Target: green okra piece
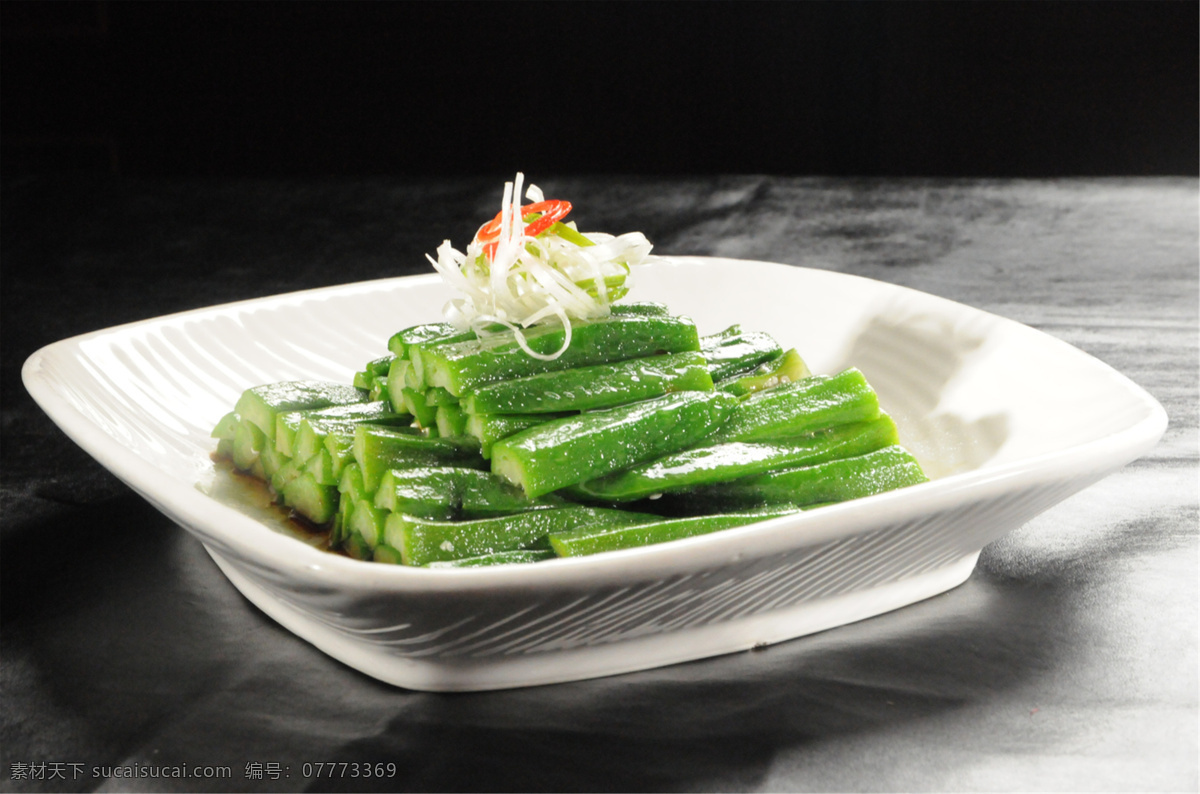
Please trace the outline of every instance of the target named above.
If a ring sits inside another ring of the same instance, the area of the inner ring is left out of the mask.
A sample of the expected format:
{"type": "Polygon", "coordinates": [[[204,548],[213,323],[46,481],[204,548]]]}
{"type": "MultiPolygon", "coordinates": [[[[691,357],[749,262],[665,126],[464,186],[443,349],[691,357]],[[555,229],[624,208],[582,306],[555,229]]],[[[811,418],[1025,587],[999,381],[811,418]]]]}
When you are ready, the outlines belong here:
{"type": "Polygon", "coordinates": [[[795,349],[789,349],[778,358],[764,363],[751,372],[733,376],[716,383],[716,388],[740,397],[753,393],[803,379],[812,376],[811,371],[795,349]]]}
{"type": "Polygon", "coordinates": [[[557,412],[557,414],[467,414],[465,432],[479,440],[481,445],[480,452],[483,459],[491,459],[491,448],[494,443],[531,427],[568,415],[557,412]]]}
{"type": "Polygon", "coordinates": [[[328,548],[335,550],[341,548],[344,541],[343,533],[344,521],[344,514],[339,498],[339,503],[338,508],[329,524],[328,535],[328,548]]]}
{"type": "Polygon", "coordinates": [[[851,368],[833,376],[815,376],[754,393],[744,399],[730,418],[713,436],[712,441],[753,441],[777,439],[808,433],[840,424],[875,419],[880,413],[878,397],[859,370],[851,368]]]}
{"type": "Polygon", "coordinates": [[[683,497],[695,504],[715,504],[727,509],[736,506],[789,504],[800,506],[847,501],[925,482],[927,478],[915,457],[901,446],[891,445],[862,455],[823,462],[808,466],[779,470],[734,481],[696,488],[683,497]]]}
{"type": "Polygon", "coordinates": [[[371,389],[376,379],[381,376],[386,376],[391,363],[396,356],[390,355],[369,361],[364,369],[354,374],[353,385],[357,388],[367,390],[371,389]]]}
{"type": "Polygon", "coordinates": [[[217,439],[216,455],[221,458],[232,460],[234,453],[235,438],[238,426],[241,421],[236,412],[231,411],[223,416],[216,424],[211,432],[210,437],[217,439]]]}
{"type": "Polygon", "coordinates": [[[276,417],[283,412],[318,409],[367,401],[367,392],[349,385],[317,381],[290,381],[256,386],[243,392],[234,409],[242,419],[258,427],[270,442],[274,443],[276,428],[276,417]]]}
{"type": "Polygon", "coordinates": [[[281,498],[285,486],[304,471],[304,463],[283,455],[272,448],[268,447],[263,450],[261,460],[263,471],[262,479],[267,482],[276,496],[281,498]]]}
{"type": "Polygon", "coordinates": [[[424,398],[426,405],[434,407],[440,407],[446,405],[459,405],[459,399],[444,389],[439,387],[427,388],[424,394],[424,398]]]}
{"type": "Polygon", "coordinates": [[[341,503],[348,507],[347,513],[351,511],[354,503],[359,500],[373,497],[373,491],[367,491],[361,469],[353,459],[344,468],[338,484],[338,490],[341,495],[341,503]]]}
{"type": "Polygon", "coordinates": [[[315,481],[321,485],[337,486],[340,478],[333,473],[331,456],[323,445],[315,453],[307,458],[303,465],[303,470],[312,475],[315,481]]]}
{"type": "MultiPolygon", "coordinates": [[[[419,392],[425,392],[431,384],[422,364],[424,353],[448,345],[473,343],[478,337],[473,329],[459,330],[450,325],[450,329],[443,334],[432,332],[428,338],[415,339],[404,344],[405,356],[410,365],[406,370],[404,386],[419,392]]],[[[493,326],[489,330],[504,330],[502,326],[493,326]]]]}
{"type": "Polygon", "coordinates": [[[390,402],[390,393],[388,387],[386,375],[373,378],[371,387],[368,393],[368,399],[372,401],[381,401],[390,402]]]}
{"type": "MultiPolygon", "coordinates": [[[[494,334],[477,340],[440,345],[432,348],[418,346],[410,350],[414,366],[420,367],[428,386],[441,386],[457,397],[481,384],[548,372],[648,356],[699,350],[699,339],[694,324],[687,318],[629,315],[619,315],[590,321],[579,321],[572,324],[570,345],[559,356],[548,360],[532,357],[523,350],[512,331],[494,334]]],[[[526,344],[536,353],[549,356],[561,350],[567,331],[559,324],[535,325],[523,331],[526,344]]]]}
{"type": "Polygon", "coordinates": [[[693,447],[575,486],[568,494],[602,502],[626,502],[651,497],[657,494],[684,491],[705,485],[738,479],[778,469],[809,465],[828,460],[858,456],[899,442],[894,421],[888,415],[880,415],[877,419],[841,425],[807,436],[786,440],[759,442],[726,442],[693,447]]]}
{"type": "Polygon", "coordinates": [[[622,527],[593,527],[549,534],[549,544],[558,557],[574,557],[656,544],[705,534],[797,513],[799,508],[788,506],[780,508],[669,519],[659,518],[653,521],[622,527]]]}
{"type": "Polygon", "coordinates": [[[407,384],[407,371],[411,367],[411,363],[408,359],[396,357],[390,364],[387,376],[387,384],[388,398],[395,413],[410,413],[404,400],[403,391],[407,384]]]}
{"type": "Polygon", "coordinates": [[[406,424],[410,419],[393,411],[389,403],[381,401],[369,401],[308,411],[295,411],[279,414],[276,419],[275,447],[284,454],[306,460],[323,444],[324,438],[330,432],[352,433],[356,425],[367,423],[388,426],[406,424]]]}
{"type": "Polygon", "coordinates": [[[283,503],[314,524],[323,525],[331,521],[338,508],[338,489],[334,486],[324,486],[317,483],[311,474],[302,471],[290,481],[282,489],[283,503]]]}
{"type": "Polygon", "coordinates": [[[384,530],[384,542],[400,551],[404,564],[422,566],[433,562],[454,560],[537,546],[545,547],[546,537],[552,533],[600,524],[606,526],[637,521],[654,520],[655,516],[611,509],[570,506],[522,513],[501,518],[454,521],[426,520],[394,511],[387,519],[384,530]]]}
{"type": "Polygon", "coordinates": [[[601,411],[591,412],[538,425],[495,443],[492,448],[491,469],[520,487],[532,498],[689,447],[702,440],[728,419],[738,405],[737,398],[721,392],[685,391],[601,411]]]}
{"type": "Polygon", "coordinates": [[[413,345],[454,341],[464,341],[475,337],[475,333],[470,330],[462,330],[449,323],[439,322],[413,326],[399,331],[389,338],[388,349],[395,357],[404,358],[408,355],[409,348],[413,345]]]}
{"type": "Polygon", "coordinates": [[[235,430],[232,445],[232,459],[234,466],[240,470],[261,478],[265,479],[262,465],[259,459],[263,449],[267,447],[267,438],[261,429],[255,424],[243,419],[238,424],[235,430]]]}
{"type": "Polygon", "coordinates": [[[436,419],[435,423],[440,437],[454,437],[466,435],[466,416],[458,403],[438,405],[436,409],[436,419]]]}
{"type": "Polygon", "coordinates": [[[231,411],[223,416],[217,423],[211,433],[209,437],[220,439],[227,439],[232,440],[236,431],[240,418],[235,411],[231,411]]]}
{"type": "Polygon", "coordinates": [[[447,561],[436,561],[426,564],[430,568],[451,568],[488,567],[497,565],[518,564],[528,564],[553,559],[557,556],[553,550],[548,549],[521,549],[506,551],[447,561]]]}
{"type": "Polygon", "coordinates": [[[350,513],[349,530],[359,534],[367,545],[374,549],[382,540],[383,527],[387,517],[387,511],[380,509],[374,505],[370,499],[361,499],[356,501],[350,513]]]}
{"type": "Polygon", "coordinates": [[[358,533],[350,532],[344,542],[343,547],[348,555],[355,559],[366,561],[371,561],[374,555],[374,551],[358,533]]]}
{"type": "Polygon", "coordinates": [[[374,503],[380,509],[440,520],[502,516],[557,504],[558,500],[528,498],[521,489],[488,471],[452,466],[428,466],[408,469],[393,469],[382,476],[374,497],[374,503]]]}
{"type": "Polygon", "coordinates": [[[700,339],[700,351],[708,363],[709,375],[716,381],[727,378],[737,373],[746,371],[779,357],[783,351],[778,342],[768,334],[757,332],[742,332],[739,326],[733,326],[717,334],[706,336],[700,339]]]}
{"type": "Polygon", "coordinates": [[[381,478],[391,469],[431,466],[481,466],[478,441],[468,436],[449,438],[432,438],[404,432],[395,429],[361,424],[355,430],[353,454],[362,474],[365,488],[371,493],[378,488],[381,478]]]}
{"type": "Polygon", "coordinates": [[[425,391],[415,388],[405,387],[401,391],[404,410],[412,414],[417,424],[425,428],[436,426],[436,406],[430,406],[425,400],[425,391]]]}
{"type": "Polygon", "coordinates": [[[363,425],[388,428],[396,432],[412,435],[419,435],[419,430],[410,426],[411,416],[393,413],[388,403],[379,402],[366,405],[379,406],[378,410],[368,412],[363,410],[363,416],[356,418],[349,416],[343,419],[336,416],[312,417],[305,417],[295,438],[294,447],[294,456],[304,461],[323,447],[329,434],[353,435],[358,426],[363,425]]]}
{"type": "Polygon", "coordinates": [[[388,564],[398,565],[402,564],[402,559],[398,550],[381,543],[374,547],[372,558],[374,562],[388,564]]]}
{"type": "MultiPolygon", "coordinates": [[[[353,444],[354,438],[353,433],[344,433],[334,432],[327,435],[323,445],[330,458],[330,472],[334,478],[340,481],[345,465],[353,460],[353,444]]],[[[394,428],[403,432],[408,432],[401,428],[394,428]]]]}
{"type": "Polygon", "coordinates": [[[481,385],[465,393],[461,403],[469,414],[529,414],[592,410],[611,407],[678,391],[712,391],[713,383],[705,360],[700,353],[686,352],[548,372],[481,385]]]}

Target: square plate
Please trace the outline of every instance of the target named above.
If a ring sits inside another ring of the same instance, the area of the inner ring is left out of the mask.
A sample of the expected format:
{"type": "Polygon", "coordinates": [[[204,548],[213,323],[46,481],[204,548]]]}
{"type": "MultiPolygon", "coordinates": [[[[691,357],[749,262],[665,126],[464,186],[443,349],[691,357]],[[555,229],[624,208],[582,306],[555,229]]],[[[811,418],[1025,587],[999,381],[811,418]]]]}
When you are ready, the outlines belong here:
{"type": "Polygon", "coordinates": [[[238,490],[232,477],[212,463],[210,430],[247,387],[267,382],[309,378],[349,382],[355,369],[386,352],[386,339],[401,327],[436,320],[450,293],[436,275],[379,280],[218,306],[107,329],[55,343],[30,356],[22,372],[28,390],[47,413],[78,445],[201,541],[237,589],[274,619],[328,654],[384,682],[423,690],[477,690],[559,682],[643,669],[777,642],[886,612],[948,590],[968,578],[982,547],[1151,449],[1166,428],[1166,412],[1145,391],[1105,364],[1058,340],[1015,322],[923,293],[855,276],[762,262],[684,256],[635,271],[634,300],[659,300],[696,321],[703,335],[739,323],[797,349],[816,373],[861,368],[932,479],[927,484],[669,544],[525,566],[432,570],[360,562],[320,550],[287,528],[274,509],[238,490]]]}

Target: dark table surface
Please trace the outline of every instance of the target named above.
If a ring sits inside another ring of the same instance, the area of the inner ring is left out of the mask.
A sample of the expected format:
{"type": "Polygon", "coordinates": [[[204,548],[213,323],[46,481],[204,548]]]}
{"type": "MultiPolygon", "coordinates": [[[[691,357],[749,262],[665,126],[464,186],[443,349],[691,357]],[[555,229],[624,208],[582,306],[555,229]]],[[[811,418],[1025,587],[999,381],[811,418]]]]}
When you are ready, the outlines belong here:
{"type": "Polygon", "coordinates": [[[2,600],[0,777],[6,790],[587,790],[868,791],[1197,791],[1198,195],[1196,179],[1037,181],[885,181],[744,177],[680,179],[566,178],[540,181],[547,193],[572,199],[585,229],[646,232],[660,253],[750,257],[853,273],[924,290],[1032,325],[1099,357],[1147,388],[1171,415],[1166,436],[1150,454],[986,548],[972,577],[958,589],[901,611],[762,650],[606,679],[493,693],[444,695],[395,690],[335,662],[265,617],[228,583],[199,544],[74,446],[33,403],[20,384],[20,365],[37,348],[68,336],[185,309],[311,287],[428,270],[424,258],[444,237],[465,238],[498,206],[501,180],[163,181],[64,178],[9,181],[2,195],[2,600]],[[395,762],[396,775],[382,779],[303,777],[304,763],[395,762]],[[116,777],[180,767],[228,767],[228,778],[157,779],[116,777]]]}

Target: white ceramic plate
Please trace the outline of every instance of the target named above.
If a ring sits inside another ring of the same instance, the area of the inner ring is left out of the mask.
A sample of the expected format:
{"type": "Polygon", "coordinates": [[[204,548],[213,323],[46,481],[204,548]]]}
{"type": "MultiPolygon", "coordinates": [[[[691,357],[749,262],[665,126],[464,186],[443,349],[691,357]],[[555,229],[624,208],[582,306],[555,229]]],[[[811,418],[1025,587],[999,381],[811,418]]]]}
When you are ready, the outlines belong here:
{"type": "Polygon", "coordinates": [[[103,330],[50,345],[29,358],[22,373],[31,395],[73,440],[153,504],[199,538],[236,588],[278,622],[345,664],[392,684],[423,690],[475,690],[558,682],[643,669],[773,643],[883,613],[948,590],[967,579],[983,546],[1151,449],[1166,427],[1166,413],[1148,394],[1107,365],[1052,337],[1008,320],[912,290],[836,273],[750,261],[683,257],[636,272],[635,299],[664,301],[709,334],[737,322],[797,348],[816,373],[862,368],[932,479],[929,483],[799,515],[663,545],[535,565],[453,570],[427,570],[360,562],[321,551],[288,531],[271,510],[240,496],[210,460],[210,429],[249,385],[310,377],[347,382],[363,363],[385,353],[389,335],[407,325],[438,319],[448,292],[435,275],[382,280],[231,304],[103,330]]]}

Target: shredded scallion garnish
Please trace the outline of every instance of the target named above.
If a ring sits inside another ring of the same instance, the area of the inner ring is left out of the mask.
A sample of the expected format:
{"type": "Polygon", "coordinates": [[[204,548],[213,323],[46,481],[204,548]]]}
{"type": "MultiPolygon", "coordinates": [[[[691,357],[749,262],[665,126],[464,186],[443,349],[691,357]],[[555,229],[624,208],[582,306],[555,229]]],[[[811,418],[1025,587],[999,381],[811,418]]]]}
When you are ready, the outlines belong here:
{"type": "MultiPolygon", "coordinates": [[[[611,304],[628,293],[627,278],[632,267],[655,260],[650,254],[652,246],[640,231],[618,235],[580,232],[573,223],[547,219],[538,224],[541,212],[523,215],[520,199],[524,175],[518,172],[514,181],[505,183],[497,234],[494,223],[485,225],[462,253],[446,240],[429,259],[446,283],[463,295],[448,302],[444,310],[446,320],[461,328],[471,328],[484,335],[499,325],[514,332],[519,345],[530,356],[548,361],[559,357],[570,345],[572,320],[596,320],[609,315],[611,304]],[[565,330],[563,346],[553,354],[538,353],[529,347],[522,330],[544,322],[560,322],[565,330]]],[[[547,204],[564,216],[571,206],[565,202],[546,202],[539,187],[530,184],[525,194],[535,208],[547,204]]]]}

